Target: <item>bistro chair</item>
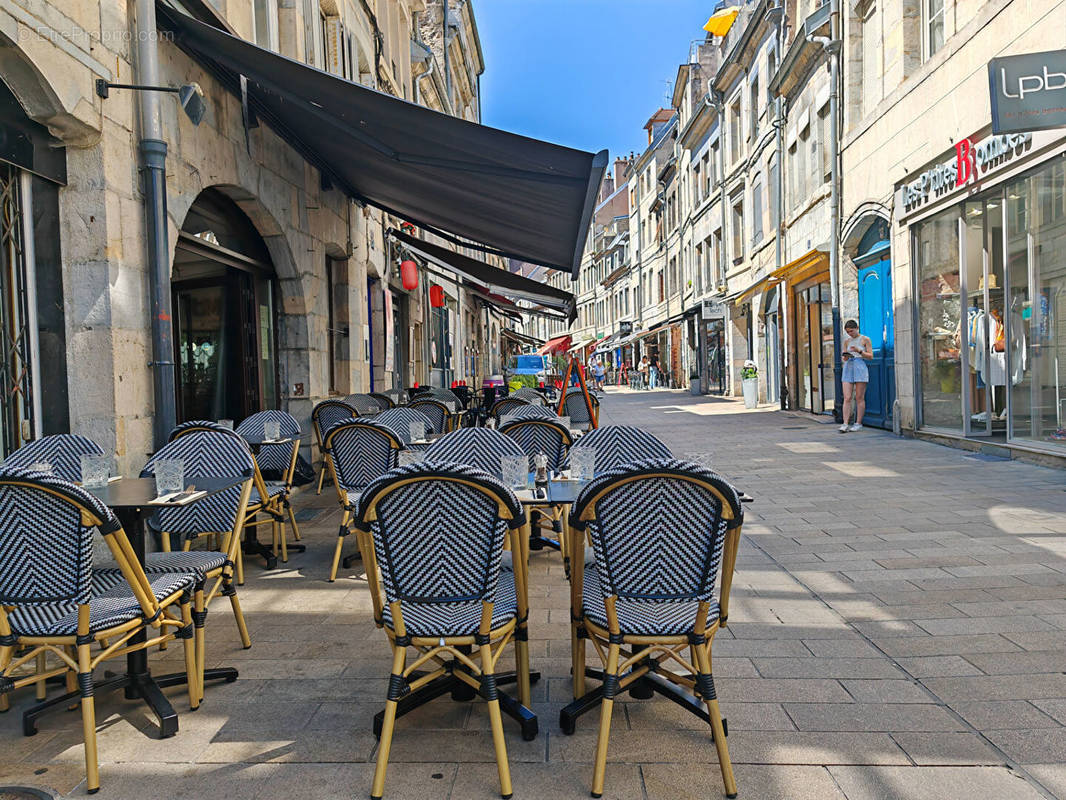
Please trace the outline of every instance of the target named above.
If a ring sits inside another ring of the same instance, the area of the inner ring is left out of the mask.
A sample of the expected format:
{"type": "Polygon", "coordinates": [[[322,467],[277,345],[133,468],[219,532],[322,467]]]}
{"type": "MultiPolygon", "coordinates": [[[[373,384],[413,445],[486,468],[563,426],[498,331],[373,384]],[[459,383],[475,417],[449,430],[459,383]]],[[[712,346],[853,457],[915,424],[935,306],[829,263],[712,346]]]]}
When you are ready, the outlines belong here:
{"type": "Polygon", "coordinates": [[[1,466],[27,470],[32,465],[38,463],[50,463],[55,476],[71,483],[81,483],[81,469],[80,456],[85,455],[101,455],[105,452],[94,441],[76,434],[57,434],[43,437],[28,443],[8,456],[1,466]]]}
{"type": "Polygon", "coordinates": [[[585,430],[594,429],[598,426],[599,408],[599,401],[590,391],[588,396],[591,403],[592,415],[589,414],[589,409],[586,405],[583,393],[579,389],[569,391],[565,396],[563,402],[563,415],[571,417],[571,427],[578,430],[585,430]]]}
{"type": "Polygon", "coordinates": [[[530,401],[510,396],[506,396],[495,401],[492,405],[489,411],[489,416],[494,419],[498,425],[503,417],[516,411],[517,409],[526,407],[531,405],[530,401]]]}
{"type": "MultiPolygon", "coordinates": [[[[640,429],[629,426],[606,426],[589,432],[573,443],[570,452],[583,448],[595,448],[595,470],[597,474],[637,460],[653,458],[672,458],[673,454],[667,446],[654,436],[640,429]]],[[[564,467],[569,469],[569,455],[564,467]]]]}
{"type": "Polygon", "coordinates": [[[163,644],[175,638],[183,638],[191,708],[199,706],[200,693],[190,600],[194,576],[180,573],[146,576],[121,525],[110,510],[89,493],[61,478],[5,466],[0,469],[0,626],[0,711],[9,709],[9,692],[65,674],[69,690],[80,694],[88,793],[95,793],[101,787],[97,754],[93,670],[106,659],[163,644]],[[93,594],[93,529],[101,532],[123,580],[103,594],[93,594]],[[13,677],[22,665],[39,661],[40,654],[58,657],[60,666],[20,677],[13,677]],[[142,643],[132,640],[142,630],[148,634],[142,643]],[[96,643],[101,649],[93,656],[96,643]]]}
{"type": "Polygon", "coordinates": [[[405,406],[399,406],[393,409],[383,412],[374,418],[375,422],[388,428],[393,431],[405,447],[411,445],[410,428],[410,422],[421,422],[429,434],[433,429],[433,424],[427,415],[420,410],[405,406]]]}
{"type": "Polygon", "coordinates": [[[395,400],[388,395],[383,393],[379,393],[371,392],[368,396],[377,401],[379,412],[395,407],[397,404],[395,400]]]}
{"type": "Polygon", "coordinates": [[[358,416],[374,416],[382,410],[378,401],[369,394],[361,393],[357,393],[346,396],[343,402],[352,407],[358,412],[358,416]]]}
{"type": "Polygon", "coordinates": [[[572,546],[579,546],[586,530],[592,541],[595,560],[589,566],[576,559],[571,570],[571,613],[578,625],[574,636],[572,669],[575,703],[562,711],[560,721],[565,734],[573,733],[576,715],[592,706],[585,701],[601,694],[599,737],[595,757],[591,794],[599,798],[603,793],[608,743],[614,699],[637,682],[675,701],[710,723],[728,798],[738,794],[712,675],[711,645],[715,634],[725,622],[743,515],[737,492],[726,480],[698,464],[670,459],[653,459],[635,462],[604,473],[585,486],[569,516],[572,546]],[[602,688],[585,697],[585,639],[591,640],[604,667],[602,688]],[[722,564],[721,594],[715,599],[715,583],[722,564]]]}
{"type": "MultiPolygon", "coordinates": [[[[265,422],[277,420],[282,438],[294,438],[289,444],[263,444],[254,458],[273,502],[284,515],[292,529],[294,539],[300,542],[301,536],[290,501],[299,452],[301,428],[297,420],[288,413],[277,410],[267,410],[253,414],[240,423],[235,431],[247,442],[262,442],[265,437],[265,422]],[[278,476],[272,480],[266,480],[268,476],[278,476]],[[281,489],[280,494],[273,494],[277,488],[281,489]]],[[[285,535],[282,527],[281,536],[285,535]]]]}
{"type": "Polygon", "coordinates": [[[535,405],[547,405],[547,400],[543,393],[533,388],[526,386],[522,386],[510,395],[509,397],[526,400],[535,405]]]}
{"type": "Polygon", "coordinates": [[[229,598],[242,646],[247,650],[252,645],[234,583],[243,585],[241,536],[248,521],[256,513],[255,462],[245,443],[229,429],[185,429],[185,433],[174,431],[170,442],[154,454],[141,472],[141,477],[153,477],[155,463],[161,459],[183,459],[185,466],[185,481],[194,485],[197,479],[242,476],[245,482],[183,507],[159,509],[150,524],[161,532],[163,551],[146,556],[146,571],[153,572],[194,571],[198,580],[194,603],[197,641],[203,641],[207,607],[219,594],[229,598]],[[218,542],[214,549],[193,550],[191,545],[201,539],[218,542]],[[182,550],[171,552],[171,534],[180,538],[182,550]]]}
{"type": "Polygon", "coordinates": [[[400,388],[385,389],[382,393],[392,400],[393,407],[406,403],[409,399],[408,394],[404,389],[400,388]]]}
{"type": "Polygon", "coordinates": [[[476,468],[500,479],[502,475],[501,458],[509,456],[524,456],[525,452],[513,440],[494,430],[485,428],[463,428],[448,434],[431,445],[425,452],[426,462],[457,463],[476,468]]]}
{"type": "MultiPolygon", "coordinates": [[[[562,471],[573,441],[571,433],[549,409],[543,409],[550,412],[551,417],[508,418],[498,431],[511,439],[531,458],[541,452],[547,457],[549,470],[556,472],[562,471]]],[[[550,519],[543,518],[538,511],[531,513],[531,525],[535,530],[546,523],[558,538],[558,546],[568,569],[568,557],[566,537],[562,535],[567,508],[563,505],[553,505],[549,507],[550,519]]],[[[545,544],[556,546],[548,539],[535,537],[531,543],[531,549],[540,549],[545,544]]],[[[529,406],[518,410],[518,414],[526,414],[541,407],[529,406]]]]}
{"type": "MultiPolygon", "coordinates": [[[[325,435],[329,428],[343,420],[359,416],[355,408],[339,400],[324,400],[314,406],[311,413],[312,428],[315,435],[317,445],[321,452],[325,435]]],[[[320,471],[316,494],[320,495],[324,478],[328,470],[326,462],[328,456],[323,453],[323,463],[320,471]]]]}
{"type": "Polygon", "coordinates": [[[511,798],[512,789],[501,715],[501,692],[496,683],[495,664],[509,643],[514,642],[521,698],[528,705],[529,666],[527,641],[519,632],[520,621],[528,614],[525,569],[501,570],[504,540],[511,537],[513,550],[520,555],[526,529],[524,513],[514,494],[495,478],[482,471],[462,465],[417,463],[397,468],[371,483],[360,496],[355,518],[377,624],[384,629],[392,649],[393,657],[371,797],[382,798],[396,716],[443,692],[431,690],[442,682],[458,682],[480,692],[488,707],[502,798],[511,798]],[[413,661],[407,662],[408,647],[417,652],[413,661]],[[415,672],[428,665],[429,672],[415,672]]]}
{"type": "Polygon", "coordinates": [[[559,419],[554,410],[545,406],[528,403],[506,411],[499,417],[499,424],[512,421],[532,419],[540,419],[557,420],[559,419]]]}
{"type": "Polygon", "coordinates": [[[450,402],[455,403],[461,408],[463,405],[458,395],[453,391],[449,389],[440,387],[427,387],[427,394],[432,398],[446,403],[450,402]]]}
{"type": "MultiPolygon", "coordinates": [[[[395,431],[376,420],[350,419],[335,426],[327,433],[324,448],[331,456],[328,463],[337,491],[342,513],[337,542],[329,573],[329,582],[335,582],[345,539],[351,532],[351,525],[359,493],[375,479],[396,467],[399,453],[404,443],[395,431]]],[[[348,557],[343,560],[346,569],[356,557],[348,557]]]]}
{"type": "Polygon", "coordinates": [[[451,431],[451,412],[443,400],[421,397],[408,403],[407,407],[422,412],[431,422],[431,429],[433,433],[441,434],[451,431]]]}

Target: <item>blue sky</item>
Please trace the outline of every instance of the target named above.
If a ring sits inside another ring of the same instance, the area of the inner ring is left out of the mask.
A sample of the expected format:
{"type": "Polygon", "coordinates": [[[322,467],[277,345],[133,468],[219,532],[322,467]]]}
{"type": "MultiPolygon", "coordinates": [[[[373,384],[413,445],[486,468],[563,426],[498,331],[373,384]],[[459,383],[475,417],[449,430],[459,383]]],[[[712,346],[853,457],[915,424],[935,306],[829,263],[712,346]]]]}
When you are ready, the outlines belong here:
{"type": "Polygon", "coordinates": [[[658,107],[669,105],[668,96],[679,65],[687,61],[691,41],[703,38],[702,28],[715,4],[714,0],[475,0],[474,9],[487,67],[481,81],[484,124],[590,151],[608,148],[612,157],[640,151],[646,146],[645,122],[658,107]]]}

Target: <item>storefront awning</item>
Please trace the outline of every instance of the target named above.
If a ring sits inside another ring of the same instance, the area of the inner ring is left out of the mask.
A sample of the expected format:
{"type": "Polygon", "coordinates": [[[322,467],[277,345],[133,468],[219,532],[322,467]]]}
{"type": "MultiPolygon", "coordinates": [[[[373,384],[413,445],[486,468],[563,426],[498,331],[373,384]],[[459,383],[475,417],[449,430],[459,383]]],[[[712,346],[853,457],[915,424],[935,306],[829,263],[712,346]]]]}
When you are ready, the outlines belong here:
{"type": "Polygon", "coordinates": [[[531,346],[536,347],[544,344],[541,340],[531,336],[526,335],[510,329],[502,328],[500,332],[503,337],[523,346],[531,346]]]}
{"type": "Polygon", "coordinates": [[[813,249],[771,273],[773,278],[791,283],[798,283],[818,275],[823,272],[827,273],[829,265],[828,258],[828,251],[826,247],[813,249]]]}
{"type": "Polygon", "coordinates": [[[728,298],[729,302],[739,305],[749,300],[752,296],[768,287],[777,283],[780,279],[771,274],[758,280],[745,289],[728,298]]]}
{"type": "Polygon", "coordinates": [[[616,341],[616,337],[612,335],[598,342],[595,349],[595,354],[599,354],[608,352],[618,346],[618,342],[616,341]]]}
{"type": "Polygon", "coordinates": [[[588,340],[584,340],[572,345],[567,352],[572,353],[586,348],[591,345],[595,344],[596,340],[594,339],[590,339],[588,340]]]}
{"type": "Polygon", "coordinates": [[[565,271],[576,278],[600,182],[608,161],[607,150],[593,154],[490,128],[404,101],[285,57],[220,30],[159,3],[159,25],[174,33],[176,43],[205,67],[245,105],[247,121],[261,120],[348,195],[449,239],[464,237],[498,254],[565,271]]]}
{"type": "Polygon", "coordinates": [[[571,323],[576,319],[576,307],[573,295],[560,289],[493,266],[461,254],[449,248],[421,240],[404,232],[393,229],[388,234],[415,254],[441,267],[451,270],[476,283],[484,286],[491,291],[533,302],[563,313],[571,323]]]}
{"type": "Polygon", "coordinates": [[[563,335],[549,340],[541,347],[537,351],[537,355],[557,355],[568,351],[571,343],[571,337],[568,335],[563,335]]]}

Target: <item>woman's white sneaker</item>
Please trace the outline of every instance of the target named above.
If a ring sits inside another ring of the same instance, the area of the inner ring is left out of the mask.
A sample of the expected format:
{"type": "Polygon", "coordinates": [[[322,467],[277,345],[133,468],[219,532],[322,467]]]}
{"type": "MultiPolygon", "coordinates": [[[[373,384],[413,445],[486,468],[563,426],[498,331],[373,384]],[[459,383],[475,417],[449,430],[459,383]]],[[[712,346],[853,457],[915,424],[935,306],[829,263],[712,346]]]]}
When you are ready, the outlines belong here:
{"type": "Polygon", "coordinates": [[[847,423],[843,423],[838,430],[839,430],[840,433],[844,433],[850,431],[850,427],[847,423]]]}
{"type": "Polygon", "coordinates": [[[850,432],[860,431],[863,430],[862,424],[855,423],[851,425],[846,429],[850,432]]]}

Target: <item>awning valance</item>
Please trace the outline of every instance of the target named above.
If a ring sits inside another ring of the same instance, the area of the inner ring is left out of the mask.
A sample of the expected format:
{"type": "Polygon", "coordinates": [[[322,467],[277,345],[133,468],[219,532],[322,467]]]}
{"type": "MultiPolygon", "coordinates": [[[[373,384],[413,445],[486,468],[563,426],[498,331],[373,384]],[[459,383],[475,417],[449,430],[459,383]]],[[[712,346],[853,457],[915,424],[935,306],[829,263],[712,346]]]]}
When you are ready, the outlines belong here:
{"type": "Polygon", "coordinates": [[[571,338],[568,334],[548,340],[537,352],[538,355],[555,355],[567,352],[570,346],[571,338]]]}
{"type": "Polygon", "coordinates": [[[402,231],[392,230],[388,233],[398,242],[414,253],[437,265],[453,271],[474,282],[482,285],[491,291],[530,301],[563,313],[572,323],[576,318],[576,307],[573,295],[560,289],[493,266],[461,254],[449,248],[421,240],[402,231]]]}
{"type": "Polygon", "coordinates": [[[507,328],[501,328],[500,332],[503,337],[521,345],[528,346],[539,346],[543,344],[542,340],[536,338],[507,328]]]}
{"type": "Polygon", "coordinates": [[[160,4],[159,24],[174,33],[176,43],[199,62],[245,104],[250,117],[261,120],[347,194],[448,238],[464,237],[503,255],[566,271],[576,277],[601,178],[607,165],[607,151],[593,154],[513,134],[440,113],[376,91],[257,46],[160,4]]]}
{"type": "Polygon", "coordinates": [[[771,273],[772,277],[791,283],[798,283],[828,271],[829,264],[827,247],[813,249],[771,273]]]}

